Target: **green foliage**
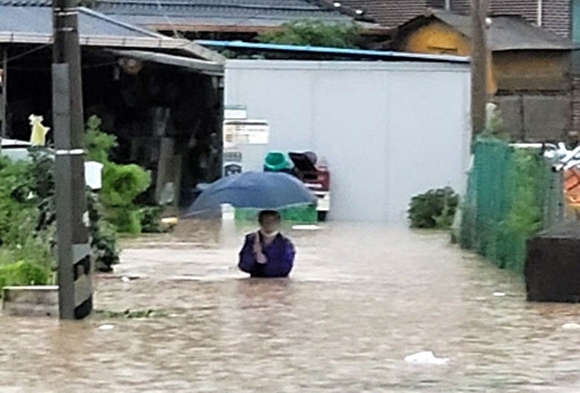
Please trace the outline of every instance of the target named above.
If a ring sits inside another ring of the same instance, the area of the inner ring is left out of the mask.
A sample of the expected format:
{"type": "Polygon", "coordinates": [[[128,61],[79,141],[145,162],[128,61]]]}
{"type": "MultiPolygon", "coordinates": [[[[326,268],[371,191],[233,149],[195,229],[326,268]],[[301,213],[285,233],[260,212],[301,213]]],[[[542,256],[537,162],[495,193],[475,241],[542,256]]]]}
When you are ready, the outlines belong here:
{"type": "Polygon", "coordinates": [[[88,209],[90,221],[91,239],[91,245],[96,263],[96,269],[100,271],[107,272],[112,271],[112,266],[119,263],[119,257],[118,238],[116,230],[114,226],[106,220],[104,210],[99,198],[98,194],[89,189],[87,193],[88,209]]]}
{"type": "Polygon", "coordinates": [[[274,32],[259,35],[258,40],[265,43],[312,46],[334,47],[341,48],[354,48],[358,47],[358,41],[360,37],[361,29],[355,24],[340,23],[333,24],[325,23],[319,20],[306,19],[292,22],[284,24],[281,30],[274,32]]]}
{"type": "Polygon", "coordinates": [[[112,149],[118,146],[117,138],[113,135],[100,131],[101,121],[97,116],[91,116],[87,122],[87,128],[85,136],[85,147],[87,151],[87,161],[95,161],[104,164],[109,163],[109,154],[112,149]]]}
{"type": "Polygon", "coordinates": [[[538,175],[542,173],[541,165],[538,159],[538,155],[526,150],[516,150],[512,156],[513,162],[511,170],[508,175],[508,179],[510,186],[510,207],[506,218],[503,223],[507,232],[513,235],[523,236],[527,238],[535,234],[542,229],[542,208],[538,193],[541,186],[538,175]]]}
{"type": "Polygon", "coordinates": [[[112,149],[117,146],[116,137],[101,131],[101,120],[93,115],[88,121],[85,139],[85,145],[88,151],[88,159],[103,163],[102,188],[99,195],[103,207],[99,207],[113,226],[99,228],[99,239],[95,241],[101,245],[108,261],[115,261],[119,258],[112,250],[117,239],[113,239],[113,231],[132,233],[142,233],[140,208],[134,205],[134,200],[141,194],[148,189],[151,183],[151,174],[136,164],[120,165],[110,161],[109,156],[112,149]]]}
{"type": "Polygon", "coordinates": [[[411,200],[410,206],[408,211],[408,215],[410,222],[412,228],[446,229],[450,228],[453,222],[459,199],[458,195],[449,187],[430,190],[426,193],[414,196],[411,200]]]}
{"type": "Polygon", "coordinates": [[[54,267],[54,258],[51,252],[51,244],[54,234],[54,182],[51,168],[52,162],[47,155],[32,152],[31,161],[12,162],[4,157],[0,158],[0,241],[3,251],[2,263],[8,263],[20,260],[46,267],[54,267]]]}
{"type": "Polygon", "coordinates": [[[142,232],[145,233],[162,233],[167,231],[167,228],[162,225],[161,220],[161,216],[163,212],[163,207],[159,206],[146,206],[141,209],[140,213],[142,232]]]}
{"type": "Polygon", "coordinates": [[[141,214],[140,209],[134,206],[127,206],[125,207],[110,207],[107,211],[107,218],[115,227],[118,232],[130,234],[137,234],[142,233],[141,218],[141,214]]]}
{"type": "Polygon", "coordinates": [[[104,205],[113,207],[130,206],[136,197],[147,190],[151,182],[151,178],[150,173],[146,171],[137,165],[132,164],[128,165],[121,165],[110,163],[106,163],[103,169],[103,183],[101,193],[101,197],[104,205]]]}
{"type": "Polygon", "coordinates": [[[51,275],[50,270],[44,267],[34,263],[23,261],[17,261],[19,262],[2,265],[0,267],[0,288],[8,286],[44,285],[49,283],[51,275]]]}

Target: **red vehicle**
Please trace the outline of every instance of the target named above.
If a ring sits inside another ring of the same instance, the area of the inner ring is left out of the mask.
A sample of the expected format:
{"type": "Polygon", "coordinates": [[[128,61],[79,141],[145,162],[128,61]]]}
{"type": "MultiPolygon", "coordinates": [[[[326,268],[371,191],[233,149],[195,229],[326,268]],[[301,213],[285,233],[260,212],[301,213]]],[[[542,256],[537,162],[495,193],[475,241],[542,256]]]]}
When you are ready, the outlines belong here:
{"type": "Polygon", "coordinates": [[[294,165],[294,175],[300,179],[310,189],[311,189],[318,198],[317,208],[319,221],[325,221],[330,207],[330,173],[327,166],[318,162],[318,158],[316,154],[312,152],[291,152],[288,154],[294,165]]]}

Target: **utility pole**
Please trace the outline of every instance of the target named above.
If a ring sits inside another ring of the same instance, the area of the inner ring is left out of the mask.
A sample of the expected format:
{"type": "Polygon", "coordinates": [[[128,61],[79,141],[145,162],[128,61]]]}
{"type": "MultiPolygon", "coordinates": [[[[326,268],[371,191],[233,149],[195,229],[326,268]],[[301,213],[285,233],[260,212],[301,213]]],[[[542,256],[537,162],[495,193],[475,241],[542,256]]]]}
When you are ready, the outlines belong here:
{"type": "Polygon", "coordinates": [[[88,218],[84,171],[84,124],[82,94],[81,56],[78,27],[78,10],[76,0],[53,0],[53,35],[54,39],[52,75],[53,83],[53,117],[56,153],[56,204],[57,226],[58,270],[59,302],[60,318],[68,320],[84,318],[92,312],[92,264],[88,233],[88,218]]]}
{"type": "Polygon", "coordinates": [[[487,89],[487,72],[488,62],[487,33],[487,20],[488,0],[471,0],[471,21],[472,25],[471,50],[471,108],[472,136],[475,137],[484,131],[486,126],[486,105],[488,100],[487,89]]]}

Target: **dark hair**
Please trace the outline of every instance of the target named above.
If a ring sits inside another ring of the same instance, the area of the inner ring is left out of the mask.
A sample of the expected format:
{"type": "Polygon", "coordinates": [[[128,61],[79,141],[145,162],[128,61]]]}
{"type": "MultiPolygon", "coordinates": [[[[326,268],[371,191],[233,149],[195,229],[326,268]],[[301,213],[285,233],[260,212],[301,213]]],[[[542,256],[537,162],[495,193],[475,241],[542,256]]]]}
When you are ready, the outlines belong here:
{"type": "Polygon", "coordinates": [[[259,223],[262,223],[265,218],[268,217],[272,217],[278,220],[279,221],[281,220],[281,216],[280,216],[279,212],[278,212],[274,210],[264,210],[259,212],[258,219],[259,223]]]}

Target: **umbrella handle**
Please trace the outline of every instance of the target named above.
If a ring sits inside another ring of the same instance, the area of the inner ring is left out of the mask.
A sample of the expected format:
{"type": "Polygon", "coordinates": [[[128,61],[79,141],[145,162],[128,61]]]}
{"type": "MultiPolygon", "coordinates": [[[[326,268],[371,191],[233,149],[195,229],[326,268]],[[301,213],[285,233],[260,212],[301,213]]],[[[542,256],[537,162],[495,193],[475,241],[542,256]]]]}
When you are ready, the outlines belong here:
{"type": "Polygon", "coordinates": [[[262,249],[260,241],[260,235],[259,231],[255,233],[257,234],[256,235],[254,243],[254,253],[256,253],[257,254],[262,252],[262,249]]]}

